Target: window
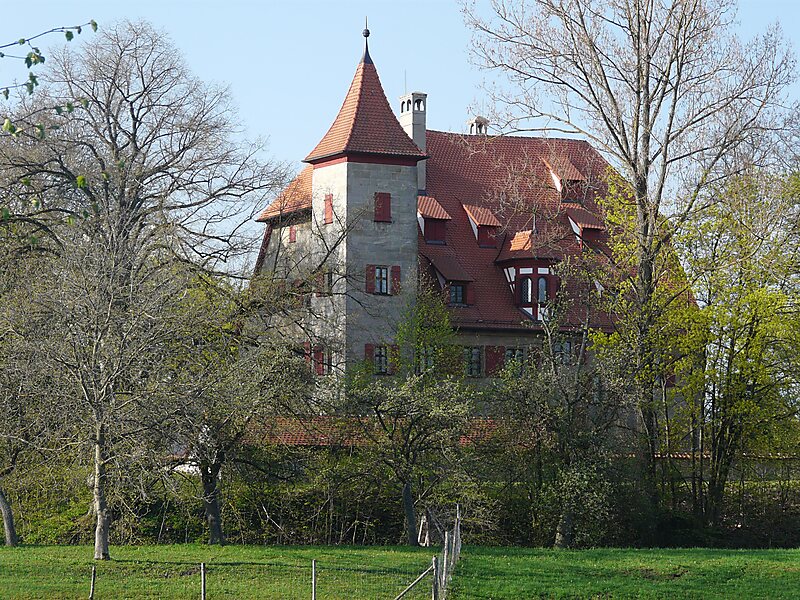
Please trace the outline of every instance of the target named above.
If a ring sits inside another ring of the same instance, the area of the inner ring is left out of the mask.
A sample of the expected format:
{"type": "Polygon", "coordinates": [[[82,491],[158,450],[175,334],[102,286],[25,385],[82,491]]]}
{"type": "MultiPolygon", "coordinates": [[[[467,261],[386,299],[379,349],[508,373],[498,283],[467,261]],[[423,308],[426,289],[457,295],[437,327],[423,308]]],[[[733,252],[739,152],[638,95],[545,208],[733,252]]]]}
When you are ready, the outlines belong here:
{"type": "Polygon", "coordinates": [[[566,341],[553,343],[553,352],[555,360],[565,365],[573,364],[573,345],[571,341],[567,340],[566,341]]]}
{"type": "Polygon", "coordinates": [[[429,346],[423,346],[418,349],[417,356],[416,373],[419,374],[433,370],[435,359],[435,352],[433,347],[429,346]]]}
{"type": "Polygon", "coordinates": [[[424,238],[428,244],[446,244],[446,220],[426,218],[424,221],[424,238]]]}
{"type": "Polygon", "coordinates": [[[375,275],[374,294],[389,294],[389,268],[385,266],[375,266],[375,275]]]}
{"type": "Polygon", "coordinates": [[[391,194],[383,192],[377,192],[374,196],[374,222],[391,222],[391,194]]]}
{"type": "Polygon", "coordinates": [[[326,194],[324,200],[324,224],[331,224],[333,221],[333,194],[326,194]]]}
{"type": "Polygon", "coordinates": [[[505,366],[512,371],[515,375],[520,376],[522,375],[524,369],[525,353],[523,348],[515,347],[510,347],[505,349],[504,362],[505,366]]]}
{"type": "Polygon", "coordinates": [[[375,346],[373,360],[375,374],[388,374],[389,361],[388,358],[388,348],[384,345],[378,345],[380,346],[375,346]]]}
{"type": "Polygon", "coordinates": [[[467,376],[472,377],[481,377],[482,373],[482,348],[479,346],[464,347],[465,371],[467,376]]]}
{"type": "Polygon", "coordinates": [[[461,305],[465,304],[465,285],[457,283],[450,283],[450,298],[449,305],[461,305]]]}
{"type": "Polygon", "coordinates": [[[542,304],[547,302],[548,298],[548,282],[547,277],[541,275],[538,279],[538,288],[537,299],[538,303],[542,304]]]}
{"type": "Polygon", "coordinates": [[[532,283],[531,278],[527,277],[521,278],[519,283],[520,287],[520,300],[521,304],[526,305],[532,304],[532,283]]]}
{"type": "Polygon", "coordinates": [[[288,239],[289,243],[295,243],[296,241],[296,229],[295,225],[291,225],[289,226],[288,239]]]}

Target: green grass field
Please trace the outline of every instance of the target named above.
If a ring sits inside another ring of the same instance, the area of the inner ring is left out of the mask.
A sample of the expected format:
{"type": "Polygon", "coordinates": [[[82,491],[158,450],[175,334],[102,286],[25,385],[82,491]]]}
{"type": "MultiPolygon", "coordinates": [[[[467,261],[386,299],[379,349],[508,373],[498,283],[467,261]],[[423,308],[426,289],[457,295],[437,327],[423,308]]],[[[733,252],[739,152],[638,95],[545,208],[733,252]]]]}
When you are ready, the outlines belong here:
{"type": "MultiPolygon", "coordinates": [[[[800,598],[800,550],[738,551],[697,549],[679,550],[640,550],[608,549],[571,552],[520,548],[488,548],[465,546],[448,600],[555,598],[662,598],[789,599],[800,598]]],[[[318,599],[392,599],[431,562],[432,550],[389,547],[277,547],[231,546],[215,548],[199,545],[112,547],[113,562],[99,563],[95,599],[156,598],[168,600],[200,598],[199,562],[208,564],[208,600],[227,599],[310,599],[311,559],[318,559],[318,599]]],[[[0,599],[75,599],[88,597],[92,549],[84,546],[0,548],[0,599]]],[[[430,583],[427,579],[409,599],[430,598],[430,583]]]]}
{"type": "Polygon", "coordinates": [[[747,551],[696,549],[642,550],[620,549],[604,549],[580,551],[560,551],[537,549],[464,547],[450,597],[460,600],[551,598],[625,598],[680,599],[691,598],[714,599],[800,599],[800,550],[759,550],[747,551]]]}
{"type": "MultiPolygon", "coordinates": [[[[231,546],[216,548],[200,545],[167,546],[112,547],[112,561],[97,563],[97,581],[95,595],[96,600],[114,599],[155,598],[169,600],[200,598],[200,562],[207,563],[207,600],[228,599],[311,599],[311,561],[316,558],[318,566],[318,599],[393,598],[431,563],[432,551],[387,547],[281,547],[231,546]]],[[[0,599],[75,599],[88,597],[92,561],[92,548],[84,546],[23,547],[13,549],[0,547],[0,599]]],[[[430,587],[418,587],[410,599],[430,598],[430,587]]]]}

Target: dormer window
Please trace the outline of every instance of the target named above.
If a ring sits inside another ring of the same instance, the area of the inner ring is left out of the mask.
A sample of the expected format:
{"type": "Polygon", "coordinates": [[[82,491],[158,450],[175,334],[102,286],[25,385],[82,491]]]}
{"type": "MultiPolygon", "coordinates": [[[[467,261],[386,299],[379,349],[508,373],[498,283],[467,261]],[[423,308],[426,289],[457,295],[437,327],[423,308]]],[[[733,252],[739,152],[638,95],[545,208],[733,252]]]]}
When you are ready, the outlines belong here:
{"type": "Polygon", "coordinates": [[[479,246],[483,247],[496,248],[496,237],[497,227],[485,225],[482,225],[477,228],[478,233],[477,238],[479,246]]]}
{"type": "Polygon", "coordinates": [[[449,305],[465,305],[466,294],[465,285],[461,283],[452,283],[450,286],[450,298],[449,305]]]}
{"type": "Polygon", "coordinates": [[[521,304],[526,305],[532,304],[532,281],[530,277],[522,277],[520,280],[520,300],[521,304]]]}
{"type": "Polygon", "coordinates": [[[570,202],[579,203],[583,200],[585,195],[587,182],[585,177],[572,162],[568,156],[564,155],[556,155],[542,160],[549,170],[554,186],[559,193],[561,197],[562,202],[570,202]]]}
{"type": "Polygon", "coordinates": [[[463,204],[463,207],[469,219],[470,224],[479,246],[492,248],[496,247],[496,239],[497,231],[501,224],[492,211],[487,208],[480,206],[463,204]]]}
{"type": "Polygon", "coordinates": [[[446,244],[446,229],[447,221],[439,219],[426,219],[424,221],[424,238],[427,243],[432,244],[446,244]]]}
{"type": "Polygon", "coordinates": [[[538,278],[537,289],[537,299],[538,303],[542,304],[548,302],[548,278],[545,276],[541,276],[538,278]]]}
{"type": "Polygon", "coordinates": [[[418,221],[425,241],[429,244],[446,244],[447,221],[452,220],[449,214],[434,197],[426,196],[418,196],[418,221]]]}

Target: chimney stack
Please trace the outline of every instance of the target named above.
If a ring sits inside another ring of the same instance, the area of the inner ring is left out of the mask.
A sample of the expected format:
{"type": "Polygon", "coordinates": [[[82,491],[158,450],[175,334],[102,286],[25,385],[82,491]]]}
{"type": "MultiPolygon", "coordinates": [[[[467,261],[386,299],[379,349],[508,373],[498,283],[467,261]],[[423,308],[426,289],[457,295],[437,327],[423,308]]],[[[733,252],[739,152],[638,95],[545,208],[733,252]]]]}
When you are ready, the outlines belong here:
{"type": "MultiPolygon", "coordinates": [[[[426,152],[426,112],[427,94],[419,92],[412,92],[401,97],[399,122],[405,131],[421,151],[426,152]]],[[[417,163],[418,191],[426,190],[426,159],[417,163]]]]}
{"type": "Polygon", "coordinates": [[[468,121],[470,135],[487,135],[488,131],[488,127],[489,121],[484,117],[480,116],[476,116],[468,121]]]}

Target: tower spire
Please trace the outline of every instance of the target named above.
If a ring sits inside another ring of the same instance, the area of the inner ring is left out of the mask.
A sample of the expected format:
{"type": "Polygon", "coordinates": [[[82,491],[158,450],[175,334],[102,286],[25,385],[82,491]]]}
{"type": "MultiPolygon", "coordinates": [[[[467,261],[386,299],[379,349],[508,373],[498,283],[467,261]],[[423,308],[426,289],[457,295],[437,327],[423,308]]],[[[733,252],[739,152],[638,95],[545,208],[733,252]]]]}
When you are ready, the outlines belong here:
{"type": "Polygon", "coordinates": [[[364,53],[361,62],[367,64],[374,64],[369,54],[368,43],[368,38],[370,34],[368,27],[368,19],[369,18],[365,17],[365,28],[362,33],[365,39],[365,44],[364,53]]]}

